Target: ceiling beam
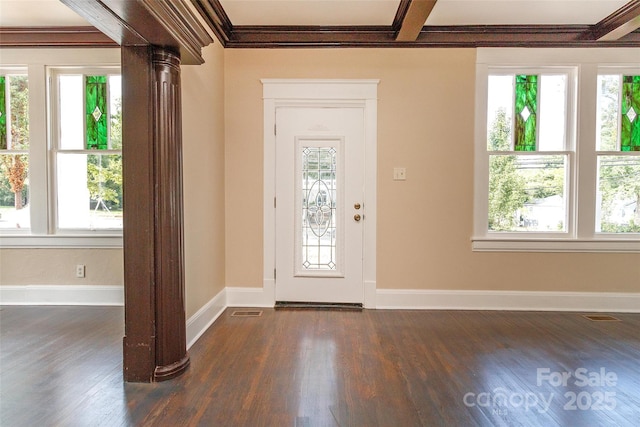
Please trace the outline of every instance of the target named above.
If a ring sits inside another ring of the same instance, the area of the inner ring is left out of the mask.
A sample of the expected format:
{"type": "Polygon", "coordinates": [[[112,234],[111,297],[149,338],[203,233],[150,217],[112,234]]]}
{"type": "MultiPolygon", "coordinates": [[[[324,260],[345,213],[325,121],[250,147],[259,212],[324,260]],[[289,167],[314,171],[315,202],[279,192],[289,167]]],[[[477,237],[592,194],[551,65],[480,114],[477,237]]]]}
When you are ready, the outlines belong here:
{"type": "Polygon", "coordinates": [[[632,0],[616,11],[596,24],[593,29],[594,39],[600,41],[607,41],[618,40],[624,36],[640,28],[640,0],[632,0]]]}
{"type": "Polygon", "coordinates": [[[122,46],[135,46],[154,45],[173,49],[180,52],[182,63],[188,65],[204,63],[200,49],[214,41],[187,4],[187,0],[139,0],[135,1],[127,0],[60,0],[65,4],[105,34],[122,46]]]}
{"type": "Polygon", "coordinates": [[[393,31],[399,31],[402,26],[402,24],[408,11],[409,6],[413,0],[401,0],[392,24],[393,31]]]}
{"type": "MultiPolygon", "coordinates": [[[[428,17],[436,3],[437,0],[410,0],[396,37],[396,41],[403,42],[411,42],[417,39],[428,17]]],[[[404,7],[402,2],[399,7],[404,7]]]]}

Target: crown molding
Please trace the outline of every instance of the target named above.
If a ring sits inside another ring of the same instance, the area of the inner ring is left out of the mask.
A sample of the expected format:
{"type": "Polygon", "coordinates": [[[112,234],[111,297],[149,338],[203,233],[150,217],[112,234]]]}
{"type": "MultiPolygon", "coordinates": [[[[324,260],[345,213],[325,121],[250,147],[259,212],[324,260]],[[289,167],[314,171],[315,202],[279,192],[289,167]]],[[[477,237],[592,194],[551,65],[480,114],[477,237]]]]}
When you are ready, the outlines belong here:
{"type": "Polygon", "coordinates": [[[599,41],[594,38],[590,26],[559,26],[555,25],[509,26],[465,25],[467,26],[424,26],[415,41],[406,42],[396,41],[396,33],[391,26],[324,27],[306,26],[234,26],[230,37],[225,46],[229,48],[292,48],[337,47],[427,48],[450,47],[469,48],[488,47],[640,47],[640,32],[634,32],[616,41],[599,41]]]}
{"type": "Polygon", "coordinates": [[[117,43],[94,27],[88,26],[72,27],[0,27],[0,47],[7,48],[15,47],[24,48],[62,47],[83,48],[91,47],[94,48],[101,48],[106,47],[110,48],[117,47],[117,43]]]}
{"type": "Polygon", "coordinates": [[[230,40],[233,29],[233,25],[230,20],[224,9],[218,0],[191,0],[192,3],[197,10],[216,36],[224,48],[229,40],[230,40]]]}

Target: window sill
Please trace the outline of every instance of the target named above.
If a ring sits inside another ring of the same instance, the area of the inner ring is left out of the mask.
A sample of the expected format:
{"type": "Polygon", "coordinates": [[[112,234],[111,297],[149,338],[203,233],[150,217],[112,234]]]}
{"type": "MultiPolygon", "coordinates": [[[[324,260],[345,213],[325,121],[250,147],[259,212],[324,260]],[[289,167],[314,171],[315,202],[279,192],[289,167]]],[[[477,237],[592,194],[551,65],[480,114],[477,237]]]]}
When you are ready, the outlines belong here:
{"type": "Polygon", "coordinates": [[[123,244],[123,239],[121,234],[115,235],[55,235],[48,236],[26,235],[4,235],[0,236],[0,248],[122,248],[123,244]]]}
{"type": "Polygon", "coordinates": [[[479,252],[561,252],[584,253],[640,253],[640,239],[637,238],[633,239],[590,239],[570,239],[532,239],[492,238],[472,238],[472,250],[479,252]]]}

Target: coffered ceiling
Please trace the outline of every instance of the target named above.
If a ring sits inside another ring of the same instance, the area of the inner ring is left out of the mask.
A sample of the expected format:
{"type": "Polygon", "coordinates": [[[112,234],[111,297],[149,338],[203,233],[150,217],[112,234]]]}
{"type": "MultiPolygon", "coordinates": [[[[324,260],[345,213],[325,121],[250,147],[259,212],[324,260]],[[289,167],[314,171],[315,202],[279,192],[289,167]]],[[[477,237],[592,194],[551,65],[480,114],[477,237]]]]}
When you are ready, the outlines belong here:
{"type": "Polygon", "coordinates": [[[109,35],[94,14],[100,8],[115,11],[126,26],[127,17],[116,12],[125,11],[133,4],[149,10],[158,8],[170,9],[196,17],[226,48],[321,47],[472,47],[495,46],[572,47],[640,46],[640,0],[307,0],[39,0],[0,0],[0,45],[7,46],[30,32],[52,33],[52,41],[64,26],[66,34],[75,29],[88,40],[85,44],[97,43],[98,37],[87,29],[92,25],[109,35]]]}
{"type": "MultiPolygon", "coordinates": [[[[628,0],[438,0],[423,25],[511,25],[564,24],[595,24],[624,5],[628,0]]],[[[306,25],[329,26],[378,25],[392,25],[401,0],[219,0],[233,25],[286,25],[291,26],[306,25]]]]}

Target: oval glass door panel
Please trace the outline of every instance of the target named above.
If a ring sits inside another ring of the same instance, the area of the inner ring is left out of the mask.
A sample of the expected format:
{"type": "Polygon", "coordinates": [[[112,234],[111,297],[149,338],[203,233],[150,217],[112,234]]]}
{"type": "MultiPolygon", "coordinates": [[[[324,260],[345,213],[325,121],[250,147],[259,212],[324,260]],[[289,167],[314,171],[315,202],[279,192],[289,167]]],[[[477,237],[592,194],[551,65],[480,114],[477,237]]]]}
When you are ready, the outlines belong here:
{"type": "Polygon", "coordinates": [[[301,220],[296,226],[296,275],[312,276],[318,273],[322,274],[341,275],[341,268],[342,236],[339,212],[342,208],[340,201],[341,191],[341,152],[342,140],[334,138],[325,140],[309,140],[302,138],[295,138],[298,150],[296,174],[301,186],[296,193],[295,209],[302,209],[294,215],[301,220]]]}

